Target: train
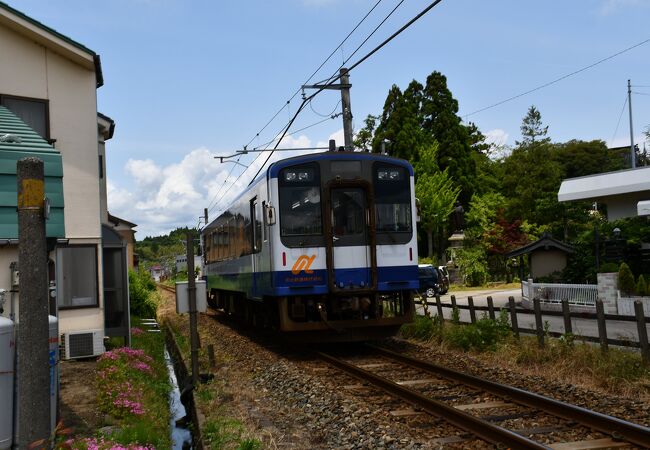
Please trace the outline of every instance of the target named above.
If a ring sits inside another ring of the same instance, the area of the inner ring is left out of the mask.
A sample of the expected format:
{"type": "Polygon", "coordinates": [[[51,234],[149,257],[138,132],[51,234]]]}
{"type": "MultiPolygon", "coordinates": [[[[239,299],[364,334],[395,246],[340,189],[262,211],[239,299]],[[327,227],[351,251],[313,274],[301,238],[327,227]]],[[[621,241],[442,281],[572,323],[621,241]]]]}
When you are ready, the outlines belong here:
{"type": "Polygon", "coordinates": [[[417,218],[413,168],[407,161],[383,155],[363,152],[328,151],[283,159],[270,165],[217,217],[202,229],[201,234],[208,304],[258,327],[268,327],[298,342],[364,341],[394,335],[401,326],[413,320],[414,311],[413,292],[418,289],[417,218]]]}

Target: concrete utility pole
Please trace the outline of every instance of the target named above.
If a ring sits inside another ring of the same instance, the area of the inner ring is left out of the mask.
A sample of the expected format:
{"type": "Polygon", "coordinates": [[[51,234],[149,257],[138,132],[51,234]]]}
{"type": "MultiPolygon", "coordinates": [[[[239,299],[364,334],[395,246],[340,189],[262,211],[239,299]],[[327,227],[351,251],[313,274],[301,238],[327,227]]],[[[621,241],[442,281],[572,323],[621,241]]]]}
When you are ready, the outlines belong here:
{"type": "MultiPolygon", "coordinates": [[[[340,84],[326,84],[304,85],[303,84],[302,89],[336,90],[340,90],[341,92],[342,113],[344,134],[344,151],[354,151],[353,138],[352,119],[353,117],[351,109],[350,94],[351,85],[349,81],[348,68],[341,68],[339,74],[340,84]]],[[[304,91],[303,93],[303,99],[305,98],[304,91]]]]}
{"type": "Polygon", "coordinates": [[[32,442],[50,438],[50,385],[48,336],[49,332],[48,311],[49,313],[47,258],[44,210],[44,165],[42,160],[34,157],[18,160],[17,167],[19,251],[20,292],[19,325],[17,335],[17,363],[19,418],[17,442],[18,448],[27,448],[32,442]]]}
{"type": "Polygon", "coordinates": [[[342,112],[344,135],[344,146],[346,151],[354,151],[353,142],[352,115],[350,97],[350,89],[351,85],[347,68],[340,68],[340,75],[341,96],[342,108],[342,112]]]}
{"type": "Polygon", "coordinates": [[[193,233],[188,230],[187,237],[187,262],[188,284],[189,315],[190,323],[190,342],[191,348],[192,384],[194,388],[198,387],[199,377],[198,350],[199,345],[198,343],[196,291],[194,268],[193,233]]]}
{"type": "Polygon", "coordinates": [[[629,116],[630,140],[631,162],[631,167],[634,168],[636,167],[634,143],[633,128],[631,96],[631,82],[628,78],[628,94],[629,116]]]}

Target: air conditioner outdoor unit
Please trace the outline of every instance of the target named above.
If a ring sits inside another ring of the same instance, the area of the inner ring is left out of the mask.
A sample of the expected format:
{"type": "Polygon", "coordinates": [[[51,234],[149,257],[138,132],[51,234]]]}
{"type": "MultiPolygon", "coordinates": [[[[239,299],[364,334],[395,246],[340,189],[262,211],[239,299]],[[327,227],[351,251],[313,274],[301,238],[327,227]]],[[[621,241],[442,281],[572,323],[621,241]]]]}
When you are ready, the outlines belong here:
{"type": "Polygon", "coordinates": [[[83,358],[101,355],[105,351],[103,339],[104,339],[104,334],[103,330],[86,330],[84,331],[75,331],[66,333],[62,335],[62,341],[64,345],[63,351],[61,357],[66,360],[78,358],[83,358]]]}

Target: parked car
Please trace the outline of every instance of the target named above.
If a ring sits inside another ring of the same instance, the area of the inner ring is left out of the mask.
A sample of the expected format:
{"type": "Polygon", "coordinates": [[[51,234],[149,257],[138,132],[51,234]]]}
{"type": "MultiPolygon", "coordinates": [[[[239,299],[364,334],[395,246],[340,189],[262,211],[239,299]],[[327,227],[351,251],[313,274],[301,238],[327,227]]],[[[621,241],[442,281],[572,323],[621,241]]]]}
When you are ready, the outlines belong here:
{"type": "Polygon", "coordinates": [[[445,294],[448,292],[450,285],[450,278],[449,273],[446,266],[438,266],[438,270],[440,275],[439,280],[439,284],[441,288],[441,290],[440,294],[445,294]]]}
{"type": "Polygon", "coordinates": [[[424,294],[428,297],[433,297],[437,294],[440,294],[440,288],[439,281],[440,275],[436,267],[430,264],[418,264],[418,276],[420,284],[419,292],[424,294]]]}

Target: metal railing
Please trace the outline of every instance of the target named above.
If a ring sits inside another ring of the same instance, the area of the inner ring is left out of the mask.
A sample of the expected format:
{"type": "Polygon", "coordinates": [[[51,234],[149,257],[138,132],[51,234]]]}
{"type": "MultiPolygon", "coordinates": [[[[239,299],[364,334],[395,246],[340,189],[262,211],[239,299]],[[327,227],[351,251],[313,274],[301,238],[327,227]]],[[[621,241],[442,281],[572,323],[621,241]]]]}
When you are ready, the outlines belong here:
{"type": "Polygon", "coordinates": [[[534,283],[530,280],[528,281],[522,281],[522,290],[523,298],[529,300],[538,299],[543,303],[554,303],[561,304],[562,300],[566,300],[572,305],[595,307],[598,296],[598,286],[589,284],[534,283]]]}

